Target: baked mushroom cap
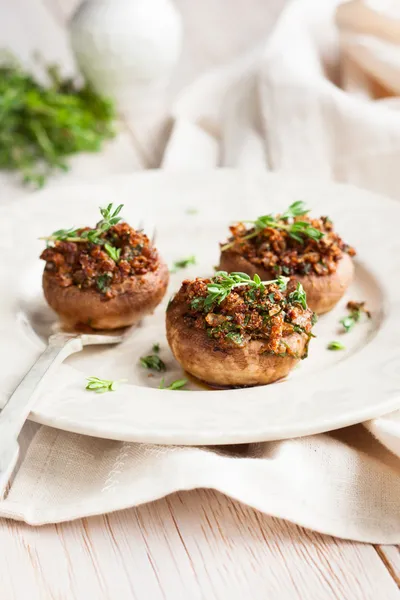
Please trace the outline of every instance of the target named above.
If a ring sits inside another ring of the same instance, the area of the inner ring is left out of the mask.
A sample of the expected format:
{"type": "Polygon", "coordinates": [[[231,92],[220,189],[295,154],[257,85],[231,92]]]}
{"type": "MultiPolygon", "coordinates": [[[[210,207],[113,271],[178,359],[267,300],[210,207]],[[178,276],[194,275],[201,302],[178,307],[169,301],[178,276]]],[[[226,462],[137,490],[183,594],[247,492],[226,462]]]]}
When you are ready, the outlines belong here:
{"type": "Polygon", "coordinates": [[[306,356],[313,320],[313,313],[296,299],[304,303],[304,296],[297,295],[294,286],[284,290],[282,283],[260,284],[253,285],[254,279],[247,285],[234,286],[219,303],[221,297],[209,302],[221,280],[237,275],[243,277],[244,274],[218,274],[212,280],[199,278],[193,281],[184,281],[180,290],[169,304],[166,317],[167,340],[175,357],[185,370],[199,379],[215,386],[251,386],[271,383],[286,376],[299,361],[306,356]]]}
{"type": "Polygon", "coordinates": [[[74,328],[86,325],[94,329],[115,329],[135,325],[145,316],[152,313],[164,297],[169,282],[169,273],[167,265],[160,260],[157,270],[149,273],[132,277],[119,284],[113,286],[114,296],[107,301],[98,291],[91,289],[83,289],[73,285],[66,287],[61,287],[53,274],[43,271],[43,288],[45,297],[49,305],[59,316],[62,322],[69,328],[74,328]]]}
{"type": "Polygon", "coordinates": [[[101,209],[103,218],[93,229],[59,230],[46,239],[50,245],[43,251],[41,258],[46,261],[43,277],[43,289],[47,301],[66,326],[74,328],[83,325],[89,326],[94,329],[112,329],[129,326],[136,323],[144,316],[152,312],[161,301],[167,289],[169,274],[167,267],[146,235],[132,228],[118,217],[122,205],[115,210],[110,204],[106,209],[101,209]]]}
{"type": "Polygon", "coordinates": [[[353,279],[354,267],[351,257],[355,255],[354,249],[347,245],[334,230],[332,222],[326,217],[312,219],[306,216],[308,211],[302,202],[292,204],[283,215],[259,217],[249,229],[242,222],[231,227],[231,236],[226,244],[222,244],[219,269],[229,271],[242,271],[252,276],[257,273],[262,279],[269,279],[278,275],[285,275],[301,283],[306,293],[308,306],[319,315],[332,309],[341,298],[353,279]]]}

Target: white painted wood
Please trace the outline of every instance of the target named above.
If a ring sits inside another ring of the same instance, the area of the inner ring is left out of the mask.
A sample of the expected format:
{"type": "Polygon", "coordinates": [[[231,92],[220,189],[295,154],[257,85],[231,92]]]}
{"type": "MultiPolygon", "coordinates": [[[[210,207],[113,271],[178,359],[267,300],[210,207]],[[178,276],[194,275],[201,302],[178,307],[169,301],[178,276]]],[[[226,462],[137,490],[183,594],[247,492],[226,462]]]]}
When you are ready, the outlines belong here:
{"type": "MultiPolygon", "coordinates": [[[[399,550],[394,547],[376,547],[335,540],[265,516],[211,491],[197,491],[178,494],[151,504],[106,516],[38,528],[4,520],[0,521],[0,564],[1,600],[34,600],[115,600],[243,600],[329,600],[400,599],[397,583],[400,571],[399,550]]],[[[229,0],[229,11],[226,2],[213,0],[176,0],[185,20],[186,44],[174,85],[177,90],[211,65],[227,60],[261,37],[274,20],[285,0],[229,0]]],[[[0,0],[0,45],[10,47],[27,61],[32,49],[39,49],[47,59],[56,60],[72,71],[74,67],[68,48],[64,22],[79,0],[0,0]]],[[[51,185],[70,180],[75,176],[88,178],[107,173],[126,172],[157,161],[160,155],[159,132],[148,141],[146,132],[161,126],[150,119],[140,131],[124,131],[99,155],[74,157],[71,174],[56,176],[51,185]]],[[[27,192],[2,173],[0,177],[1,203],[9,202],[27,192]]],[[[23,456],[38,426],[28,422],[19,441],[23,456]]]]}
{"type": "Polygon", "coordinates": [[[385,545],[383,546],[376,546],[375,548],[379,556],[384,563],[390,574],[400,588],[400,546],[389,546],[385,545]]]}
{"type": "Polygon", "coordinates": [[[23,524],[3,523],[0,529],[0,549],[6,560],[0,561],[0,580],[2,584],[2,598],[25,598],[28,590],[30,599],[57,598],[69,600],[92,598],[100,599],[177,600],[240,600],[245,597],[254,600],[322,600],[329,599],[352,600],[398,599],[400,595],[396,584],[372,546],[338,541],[265,516],[211,491],[175,494],[166,499],[131,510],[61,525],[32,528],[23,524]]]}

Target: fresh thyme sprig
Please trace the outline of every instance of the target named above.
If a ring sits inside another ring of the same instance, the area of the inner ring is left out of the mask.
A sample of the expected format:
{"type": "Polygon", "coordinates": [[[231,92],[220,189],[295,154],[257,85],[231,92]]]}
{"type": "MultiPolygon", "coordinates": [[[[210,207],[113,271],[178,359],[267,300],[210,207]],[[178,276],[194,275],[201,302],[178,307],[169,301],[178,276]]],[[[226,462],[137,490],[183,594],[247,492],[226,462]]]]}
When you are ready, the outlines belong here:
{"type": "Polygon", "coordinates": [[[70,78],[61,77],[57,66],[42,66],[44,71],[38,81],[18,63],[18,59],[0,50],[0,169],[18,172],[23,182],[40,188],[55,170],[68,170],[68,156],[80,152],[99,152],[104,141],[114,136],[113,120],[115,119],[115,111],[110,101],[98,95],[88,83],[81,84],[70,78]]]}
{"type": "Polygon", "coordinates": [[[180,379],[173,381],[170,385],[166,386],[165,387],[165,382],[163,377],[160,383],[159,388],[159,389],[172,390],[180,390],[188,383],[186,379],[180,379]]]}
{"type": "Polygon", "coordinates": [[[117,381],[107,380],[101,379],[97,377],[92,376],[86,378],[88,382],[85,389],[88,390],[93,391],[97,393],[104,393],[110,391],[115,391],[120,383],[127,380],[121,380],[117,381]]]}
{"type": "Polygon", "coordinates": [[[101,236],[113,226],[123,219],[117,215],[119,215],[124,205],[120,204],[115,210],[111,202],[107,207],[103,208],[99,207],[102,218],[97,224],[95,229],[91,229],[83,231],[79,234],[79,228],[61,229],[53,232],[52,236],[40,237],[47,242],[62,241],[79,243],[80,242],[89,242],[94,244],[103,245],[108,255],[117,263],[120,257],[121,249],[114,247],[103,239],[101,236]]]}
{"type": "MultiPolygon", "coordinates": [[[[256,220],[242,221],[245,223],[250,223],[253,227],[254,231],[245,236],[240,238],[240,241],[248,240],[258,235],[267,228],[269,228],[286,231],[291,238],[302,244],[304,243],[304,238],[307,237],[316,241],[320,240],[325,234],[319,230],[315,228],[307,221],[296,220],[290,221],[300,216],[306,215],[309,211],[306,207],[304,201],[295,201],[288,208],[278,219],[271,214],[258,217],[256,220]]],[[[236,240],[221,246],[221,251],[225,251],[235,244],[236,240]]]]}
{"type": "Polygon", "coordinates": [[[160,357],[156,354],[152,354],[152,355],[145,356],[140,358],[140,362],[143,367],[147,369],[155,370],[156,371],[161,372],[166,370],[166,366],[165,364],[160,357]]]}
{"type": "Polygon", "coordinates": [[[221,304],[231,292],[235,288],[243,286],[248,286],[253,289],[264,291],[266,286],[272,284],[277,284],[282,291],[286,289],[289,278],[281,276],[274,280],[268,281],[261,281],[260,275],[255,274],[252,280],[247,273],[237,272],[228,273],[225,271],[217,271],[207,286],[208,294],[206,298],[195,298],[191,304],[192,308],[196,308],[200,305],[198,301],[203,301],[203,308],[209,308],[213,303],[221,304]]]}

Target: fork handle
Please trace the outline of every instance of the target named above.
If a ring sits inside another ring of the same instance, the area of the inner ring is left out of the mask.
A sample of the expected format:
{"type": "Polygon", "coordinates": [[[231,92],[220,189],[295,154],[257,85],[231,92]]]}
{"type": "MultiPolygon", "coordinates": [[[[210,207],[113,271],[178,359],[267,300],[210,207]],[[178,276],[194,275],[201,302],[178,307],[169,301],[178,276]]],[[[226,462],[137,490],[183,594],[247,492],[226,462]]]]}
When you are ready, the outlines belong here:
{"type": "Polygon", "coordinates": [[[0,413],[0,465],[2,462],[2,457],[9,452],[5,447],[11,439],[16,440],[24,424],[46,378],[67,356],[82,349],[82,340],[80,335],[72,336],[68,336],[64,334],[53,335],[49,340],[49,344],[22,380],[9,399],[7,403],[0,413]]]}

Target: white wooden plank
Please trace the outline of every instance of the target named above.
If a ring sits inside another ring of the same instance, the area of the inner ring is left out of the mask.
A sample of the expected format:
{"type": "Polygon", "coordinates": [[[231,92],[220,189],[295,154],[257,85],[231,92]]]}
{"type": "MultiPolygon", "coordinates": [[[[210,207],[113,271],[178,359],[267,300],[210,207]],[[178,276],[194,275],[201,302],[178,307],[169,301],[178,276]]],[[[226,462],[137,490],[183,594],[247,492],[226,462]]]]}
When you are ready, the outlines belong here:
{"type": "Polygon", "coordinates": [[[394,580],[400,589],[400,550],[399,546],[394,546],[383,545],[379,546],[375,546],[376,551],[394,580]]]}
{"type": "MultiPolygon", "coordinates": [[[[381,597],[394,600],[400,598],[400,594],[395,583],[372,546],[341,541],[304,530],[291,524],[269,518],[213,492],[204,490],[196,493],[176,494],[167,499],[138,509],[137,514],[147,534],[147,543],[152,552],[156,563],[165,567],[160,575],[163,588],[171,594],[173,589],[165,573],[173,568],[168,555],[167,542],[174,547],[174,556],[179,557],[184,550],[193,566],[193,586],[202,592],[207,600],[250,597],[254,600],[281,598],[320,600],[331,598],[347,600],[363,600],[381,597]]],[[[110,518],[114,526],[118,526],[119,514],[110,518]]]]}
{"type": "Polygon", "coordinates": [[[373,546],[335,540],[265,516],[211,491],[178,494],[151,504],[106,516],[53,526],[33,528],[20,524],[0,522],[0,552],[8,559],[0,562],[0,580],[5,587],[4,598],[56,598],[72,600],[89,598],[151,600],[218,600],[250,598],[254,600],[337,600],[370,600],[378,598],[398,600],[400,595],[396,584],[373,546]]]}

